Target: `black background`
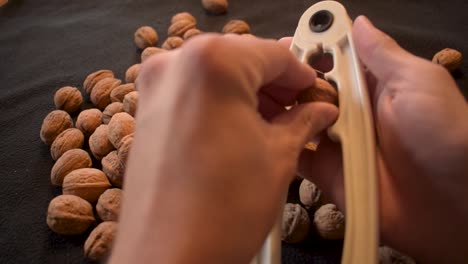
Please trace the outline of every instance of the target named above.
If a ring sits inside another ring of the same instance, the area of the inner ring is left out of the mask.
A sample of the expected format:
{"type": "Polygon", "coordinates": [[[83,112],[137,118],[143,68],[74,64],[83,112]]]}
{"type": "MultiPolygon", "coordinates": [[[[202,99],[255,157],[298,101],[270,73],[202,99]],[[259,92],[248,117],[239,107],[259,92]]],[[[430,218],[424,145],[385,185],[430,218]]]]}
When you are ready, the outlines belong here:
{"type": "MultiPolygon", "coordinates": [[[[170,17],[177,12],[189,10],[197,19],[199,28],[204,31],[220,31],[225,22],[233,18],[243,19],[251,24],[253,33],[258,36],[276,38],[293,34],[300,15],[316,1],[282,0],[231,0],[228,14],[221,16],[209,16],[204,13],[199,0],[105,0],[101,1],[91,0],[70,1],[56,0],[11,1],[0,10],[0,263],[84,263],[82,245],[85,237],[61,237],[50,232],[45,222],[48,203],[61,190],[50,186],[49,174],[53,163],[47,146],[40,141],[39,134],[41,123],[46,114],[54,109],[53,94],[57,88],[68,85],[81,87],[84,79],[90,72],[101,69],[111,69],[123,80],[125,71],[130,65],[139,62],[139,55],[133,43],[133,34],[136,28],[143,25],[151,25],[159,31],[160,45],[165,38],[170,17]]],[[[385,1],[365,0],[342,1],[353,19],[359,14],[365,14],[378,26],[398,40],[401,45],[420,56],[430,59],[435,52],[446,47],[453,47],[468,55],[468,25],[466,21],[468,0],[435,0],[425,1],[391,0],[385,1]]],[[[283,245],[283,263],[339,263],[341,244],[311,239],[299,246],[283,245]]],[[[468,63],[464,62],[460,70],[454,74],[460,87],[467,88],[468,63]]]]}

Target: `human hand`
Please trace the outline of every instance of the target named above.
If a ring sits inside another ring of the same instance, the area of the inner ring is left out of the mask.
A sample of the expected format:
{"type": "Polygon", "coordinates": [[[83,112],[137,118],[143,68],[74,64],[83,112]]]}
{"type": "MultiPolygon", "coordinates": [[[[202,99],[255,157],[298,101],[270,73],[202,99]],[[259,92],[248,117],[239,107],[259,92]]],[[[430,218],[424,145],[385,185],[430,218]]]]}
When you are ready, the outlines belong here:
{"type": "Polygon", "coordinates": [[[248,263],[256,253],[280,213],[283,197],[296,170],[298,157],[305,143],[334,122],[339,111],[335,106],[324,103],[311,103],[294,107],[288,112],[283,107],[293,103],[299,91],[314,83],[316,73],[309,67],[299,62],[286,48],[274,41],[231,35],[224,36],[207,35],[194,38],[186,43],[182,49],[154,56],[143,64],[137,85],[140,92],[135,139],[129,159],[124,188],[125,193],[117,238],[111,263],[149,262],[166,263],[248,263]],[[268,122],[260,115],[259,110],[263,113],[268,122]]]}
{"type": "MultiPolygon", "coordinates": [[[[468,193],[466,189],[468,185],[468,107],[466,102],[449,73],[441,67],[411,54],[403,49],[392,39],[377,29],[364,17],[359,17],[354,21],[353,34],[356,49],[361,60],[368,70],[368,83],[373,109],[377,135],[380,200],[380,226],[383,242],[410,255],[423,263],[460,263],[467,260],[468,214],[468,193]]],[[[316,153],[306,151],[301,156],[300,171],[303,176],[313,181],[321,187],[326,195],[344,209],[344,198],[341,153],[340,145],[324,138],[316,153]]]]}

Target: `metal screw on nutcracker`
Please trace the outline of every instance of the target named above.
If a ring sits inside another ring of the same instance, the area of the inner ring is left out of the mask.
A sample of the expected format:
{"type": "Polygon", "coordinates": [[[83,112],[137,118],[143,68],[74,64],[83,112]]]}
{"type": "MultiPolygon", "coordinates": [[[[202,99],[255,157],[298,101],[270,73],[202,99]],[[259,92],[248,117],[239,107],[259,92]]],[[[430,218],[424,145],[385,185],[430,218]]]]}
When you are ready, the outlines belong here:
{"type": "MultiPolygon", "coordinates": [[[[364,264],[377,263],[378,233],[378,200],[375,139],[372,113],[365,80],[360,62],[355,51],[352,36],[352,22],[343,6],[335,1],[322,1],[310,7],[300,18],[290,49],[302,63],[309,63],[311,57],[322,54],[330,54],[333,58],[333,68],[329,71],[322,74],[325,79],[336,84],[338,92],[340,114],[337,121],[328,131],[330,138],[341,143],[342,147],[344,183],[345,187],[346,224],[345,239],[342,258],[342,263],[359,263],[364,264]]],[[[251,264],[281,264],[281,221],[278,221],[271,231],[262,248],[251,264]]]]}

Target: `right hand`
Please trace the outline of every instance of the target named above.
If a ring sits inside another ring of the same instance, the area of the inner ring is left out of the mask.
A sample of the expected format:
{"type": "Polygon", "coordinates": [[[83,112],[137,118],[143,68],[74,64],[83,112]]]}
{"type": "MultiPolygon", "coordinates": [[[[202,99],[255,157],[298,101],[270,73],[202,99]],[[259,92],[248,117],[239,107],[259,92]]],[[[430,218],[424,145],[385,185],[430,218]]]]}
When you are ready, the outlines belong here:
{"type": "MultiPolygon", "coordinates": [[[[368,83],[373,109],[377,136],[380,204],[380,223],[381,237],[384,243],[406,253],[423,263],[460,263],[468,259],[468,105],[448,72],[441,67],[426,60],[417,57],[404,50],[391,38],[377,29],[364,17],[360,17],[355,20],[353,28],[354,41],[359,57],[368,70],[368,83]]],[[[326,195],[344,209],[344,191],[342,169],[341,150],[339,145],[325,138],[321,143],[317,152],[304,151],[301,157],[299,166],[301,174],[321,187],[326,195]]]]}

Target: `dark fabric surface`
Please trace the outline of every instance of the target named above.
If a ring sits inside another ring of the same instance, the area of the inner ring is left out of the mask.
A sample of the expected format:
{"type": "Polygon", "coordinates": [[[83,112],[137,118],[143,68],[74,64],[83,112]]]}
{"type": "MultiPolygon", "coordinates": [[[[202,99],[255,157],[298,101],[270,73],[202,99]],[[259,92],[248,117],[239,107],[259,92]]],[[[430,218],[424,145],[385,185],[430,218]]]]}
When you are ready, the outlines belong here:
{"type": "MultiPolygon", "coordinates": [[[[171,15],[180,11],[189,11],[197,17],[199,28],[205,31],[220,31],[224,23],[233,18],[245,19],[251,24],[253,33],[259,36],[277,38],[293,34],[300,14],[317,1],[295,0],[282,1],[260,0],[238,0],[230,2],[229,13],[223,16],[206,16],[198,0],[117,0],[113,1],[11,0],[9,4],[0,9],[0,184],[0,263],[84,263],[82,245],[85,237],[62,237],[50,232],[45,222],[48,202],[61,190],[50,186],[49,173],[53,164],[48,147],[39,140],[39,132],[41,123],[46,114],[53,109],[53,93],[59,87],[69,85],[81,87],[86,74],[99,69],[112,69],[118,78],[123,78],[127,67],[139,61],[139,56],[133,43],[133,32],[139,25],[153,25],[160,34],[160,39],[164,40],[171,15]]],[[[428,58],[443,47],[454,47],[468,55],[468,24],[466,18],[468,0],[432,0],[424,1],[390,0],[386,1],[364,0],[342,1],[353,18],[359,14],[366,14],[381,28],[396,38],[402,46],[419,55],[428,58]]],[[[283,245],[283,263],[338,263],[341,252],[341,243],[312,239],[299,246],[283,245]]],[[[455,76],[460,87],[467,87],[468,62],[464,62],[461,69],[455,76]]]]}

